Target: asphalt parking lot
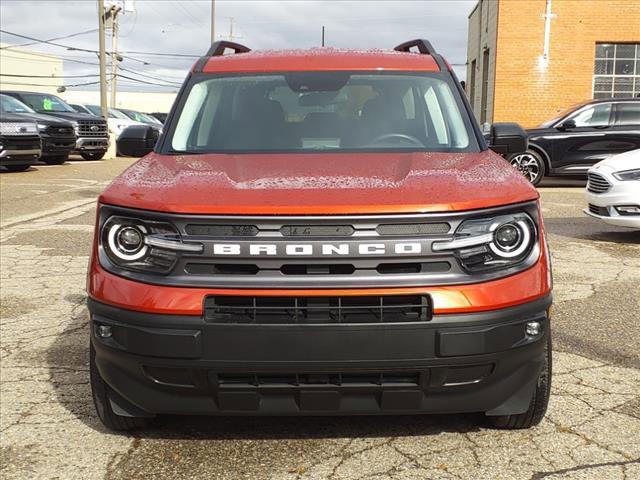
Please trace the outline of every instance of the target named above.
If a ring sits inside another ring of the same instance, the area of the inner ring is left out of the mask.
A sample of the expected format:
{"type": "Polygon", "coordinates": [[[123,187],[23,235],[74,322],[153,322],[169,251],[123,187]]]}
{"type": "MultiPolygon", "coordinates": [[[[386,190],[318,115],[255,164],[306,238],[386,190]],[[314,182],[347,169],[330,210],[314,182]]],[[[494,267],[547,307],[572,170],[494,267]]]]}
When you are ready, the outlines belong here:
{"type": "Polygon", "coordinates": [[[39,166],[22,173],[0,173],[1,322],[0,327],[0,441],[2,449],[1,477],[7,479],[140,479],[144,478],[169,479],[427,479],[431,478],[506,479],[640,479],[640,232],[605,225],[583,215],[582,182],[551,182],[541,188],[544,213],[554,265],[555,284],[553,393],[547,418],[533,430],[510,432],[479,428],[476,415],[407,417],[278,419],[274,418],[165,418],[157,428],[130,435],[107,434],[94,414],[88,383],[88,319],[85,304],[85,274],[92,235],[96,196],[132,159],[119,158],[100,162],[73,162],[60,166],[39,166]]]}

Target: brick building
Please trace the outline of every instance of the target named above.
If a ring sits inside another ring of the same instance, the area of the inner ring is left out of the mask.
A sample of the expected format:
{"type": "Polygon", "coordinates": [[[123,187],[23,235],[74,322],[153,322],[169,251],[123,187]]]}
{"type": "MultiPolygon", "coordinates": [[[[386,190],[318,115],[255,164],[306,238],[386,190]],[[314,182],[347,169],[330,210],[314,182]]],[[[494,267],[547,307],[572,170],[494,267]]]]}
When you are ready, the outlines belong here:
{"type": "Polygon", "coordinates": [[[640,0],[480,0],[469,16],[469,30],[467,56],[467,91],[478,120],[482,122],[515,121],[526,127],[536,126],[575,103],[594,98],[640,96],[640,0]]]}

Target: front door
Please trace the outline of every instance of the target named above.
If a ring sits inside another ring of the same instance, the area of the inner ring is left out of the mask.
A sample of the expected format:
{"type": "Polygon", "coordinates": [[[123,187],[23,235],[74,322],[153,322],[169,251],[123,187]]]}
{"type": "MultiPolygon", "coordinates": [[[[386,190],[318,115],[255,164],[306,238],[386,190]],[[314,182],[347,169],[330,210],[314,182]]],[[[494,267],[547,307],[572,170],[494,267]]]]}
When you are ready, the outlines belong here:
{"type": "Polygon", "coordinates": [[[563,120],[563,123],[572,119],[575,123],[575,128],[559,129],[553,136],[555,137],[552,148],[553,164],[558,173],[567,174],[583,174],[594,164],[610,156],[612,151],[617,151],[615,138],[610,135],[610,131],[613,124],[613,108],[611,103],[598,103],[584,108],[563,120]]]}

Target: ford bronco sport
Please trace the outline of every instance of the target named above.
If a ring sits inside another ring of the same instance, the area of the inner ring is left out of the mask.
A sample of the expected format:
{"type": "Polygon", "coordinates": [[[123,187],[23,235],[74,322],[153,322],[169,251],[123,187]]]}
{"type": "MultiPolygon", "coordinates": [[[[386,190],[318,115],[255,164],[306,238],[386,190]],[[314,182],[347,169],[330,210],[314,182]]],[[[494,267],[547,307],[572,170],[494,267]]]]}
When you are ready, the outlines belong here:
{"type": "MultiPolygon", "coordinates": [[[[497,153],[489,150],[452,69],[426,40],[402,43],[392,51],[359,51],[324,49],[260,52],[229,42],[215,42],[187,77],[158,140],[151,126],[133,126],[122,133],[120,148],[128,155],[146,155],[117,178],[99,198],[95,243],[87,276],[91,320],[90,373],[94,402],[101,421],[112,430],[139,427],[158,414],[281,415],[399,414],[481,412],[498,428],[525,428],[540,422],[547,407],[551,376],[550,320],[551,282],[549,259],[537,191],[497,153]]],[[[516,124],[494,124],[490,144],[503,155],[526,150],[526,135],[516,124]]]]}

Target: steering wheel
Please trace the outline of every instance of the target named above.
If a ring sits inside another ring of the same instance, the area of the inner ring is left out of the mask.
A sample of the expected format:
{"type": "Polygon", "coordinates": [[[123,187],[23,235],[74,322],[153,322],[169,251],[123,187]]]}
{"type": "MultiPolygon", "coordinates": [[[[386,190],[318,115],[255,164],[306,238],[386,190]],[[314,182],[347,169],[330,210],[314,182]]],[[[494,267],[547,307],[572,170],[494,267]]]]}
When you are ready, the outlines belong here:
{"type": "Polygon", "coordinates": [[[377,144],[382,143],[388,140],[394,139],[408,142],[418,147],[424,147],[425,145],[417,138],[410,135],[397,133],[392,133],[388,134],[384,134],[377,137],[369,143],[373,145],[377,144]]]}

